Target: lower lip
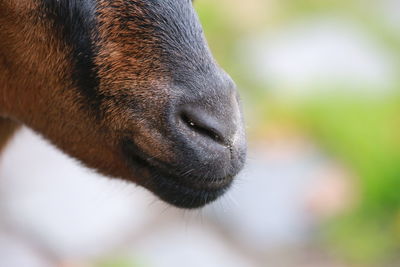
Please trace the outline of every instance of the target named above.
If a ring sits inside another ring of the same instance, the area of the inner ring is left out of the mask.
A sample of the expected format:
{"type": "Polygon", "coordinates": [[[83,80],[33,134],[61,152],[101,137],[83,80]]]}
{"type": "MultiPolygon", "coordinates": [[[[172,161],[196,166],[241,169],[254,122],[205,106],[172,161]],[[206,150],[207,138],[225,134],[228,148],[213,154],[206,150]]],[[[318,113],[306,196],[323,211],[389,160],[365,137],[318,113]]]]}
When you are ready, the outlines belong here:
{"type": "Polygon", "coordinates": [[[130,158],[129,163],[133,165],[135,170],[141,172],[138,170],[147,170],[142,175],[150,179],[146,181],[142,181],[143,186],[147,188],[157,195],[161,199],[166,202],[177,207],[189,209],[200,208],[222,196],[229,188],[232,182],[218,186],[215,185],[211,188],[199,188],[185,184],[179,181],[179,178],[174,177],[160,170],[145,160],[140,155],[144,154],[133,144],[129,142],[125,144],[124,148],[131,148],[126,151],[127,158],[130,158]],[[135,158],[131,156],[135,154],[135,158]]]}
{"type": "Polygon", "coordinates": [[[205,205],[214,201],[225,193],[229,188],[230,184],[224,186],[217,189],[196,189],[183,184],[178,182],[171,178],[166,177],[162,175],[153,174],[153,187],[154,193],[158,195],[164,201],[173,205],[177,207],[189,209],[199,208],[205,206],[205,205]]]}

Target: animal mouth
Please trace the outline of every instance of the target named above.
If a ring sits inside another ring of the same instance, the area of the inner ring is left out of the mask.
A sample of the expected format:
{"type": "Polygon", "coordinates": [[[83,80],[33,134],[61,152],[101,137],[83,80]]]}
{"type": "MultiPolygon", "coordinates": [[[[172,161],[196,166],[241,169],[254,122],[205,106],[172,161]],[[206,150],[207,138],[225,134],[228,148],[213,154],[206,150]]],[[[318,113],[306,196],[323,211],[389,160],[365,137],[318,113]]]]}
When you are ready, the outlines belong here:
{"type": "Polygon", "coordinates": [[[201,178],[188,175],[178,175],[172,172],[174,168],[156,160],[142,152],[134,143],[130,142],[124,145],[125,154],[128,156],[128,160],[133,169],[141,176],[147,177],[140,184],[154,193],[161,199],[166,202],[177,207],[189,209],[200,208],[222,196],[230,187],[232,183],[232,177],[226,177],[222,179],[206,178],[208,177],[201,178]],[[200,180],[201,183],[195,182],[200,180]]]}
{"type": "Polygon", "coordinates": [[[156,190],[155,192],[160,198],[169,203],[178,207],[185,208],[198,208],[203,206],[215,200],[225,193],[230,187],[231,183],[222,186],[218,188],[203,188],[203,189],[191,187],[183,183],[178,182],[177,180],[170,176],[161,174],[154,177],[155,179],[156,190]]]}

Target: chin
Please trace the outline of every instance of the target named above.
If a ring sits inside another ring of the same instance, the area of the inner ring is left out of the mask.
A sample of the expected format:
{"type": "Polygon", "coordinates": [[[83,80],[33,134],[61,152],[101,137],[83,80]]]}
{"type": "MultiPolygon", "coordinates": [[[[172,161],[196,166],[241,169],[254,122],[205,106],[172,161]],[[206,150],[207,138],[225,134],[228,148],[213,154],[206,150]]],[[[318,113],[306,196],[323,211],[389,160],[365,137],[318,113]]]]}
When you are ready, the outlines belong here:
{"type": "MultiPolygon", "coordinates": [[[[131,142],[125,142],[125,154],[131,168],[136,177],[140,177],[140,180],[136,179],[140,185],[149,190],[162,200],[178,208],[191,209],[200,208],[216,200],[227,192],[232,185],[236,174],[240,171],[244,164],[244,160],[240,160],[239,164],[232,165],[228,170],[221,172],[221,168],[226,166],[220,166],[221,162],[213,164],[218,164],[211,167],[205,172],[200,168],[191,168],[192,172],[189,174],[179,170],[178,163],[182,168],[182,162],[173,164],[168,164],[146,155],[136,146],[131,142]]],[[[240,159],[244,159],[246,155],[241,155],[240,159]]],[[[192,158],[188,161],[194,161],[192,158]]]]}
{"type": "Polygon", "coordinates": [[[168,203],[177,207],[182,208],[189,209],[200,208],[216,200],[224,194],[231,187],[233,179],[229,178],[226,179],[230,182],[225,182],[221,184],[216,185],[199,187],[190,185],[179,181],[176,177],[170,177],[163,174],[158,173],[154,172],[152,176],[153,183],[152,190],[159,198],[168,203]]]}

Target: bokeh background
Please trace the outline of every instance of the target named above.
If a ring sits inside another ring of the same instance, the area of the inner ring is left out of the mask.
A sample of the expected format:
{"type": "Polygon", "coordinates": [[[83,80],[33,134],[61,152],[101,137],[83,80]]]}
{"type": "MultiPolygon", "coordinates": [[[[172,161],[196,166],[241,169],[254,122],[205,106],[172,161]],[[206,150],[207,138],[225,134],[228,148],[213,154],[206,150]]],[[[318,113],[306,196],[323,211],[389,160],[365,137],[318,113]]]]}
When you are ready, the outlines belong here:
{"type": "Polygon", "coordinates": [[[399,0],[196,0],[195,4],[214,55],[236,82],[241,92],[249,142],[249,157],[247,165],[230,192],[222,199],[202,210],[188,212],[169,207],[144,190],[133,185],[99,176],[58,151],[28,129],[22,129],[9,145],[0,162],[0,267],[92,266],[97,267],[137,267],[197,266],[205,267],[266,266],[279,267],[400,266],[400,4],[399,0]]]}

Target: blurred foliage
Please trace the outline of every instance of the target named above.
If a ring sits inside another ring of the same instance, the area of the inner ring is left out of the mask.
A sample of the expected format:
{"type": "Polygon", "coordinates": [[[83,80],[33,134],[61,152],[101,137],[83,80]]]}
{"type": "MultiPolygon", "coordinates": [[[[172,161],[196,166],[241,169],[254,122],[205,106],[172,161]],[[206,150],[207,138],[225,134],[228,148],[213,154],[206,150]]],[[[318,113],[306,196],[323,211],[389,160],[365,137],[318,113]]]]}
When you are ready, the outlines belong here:
{"type": "Polygon", "coordinates": [[[375,100],[345,97],[341,98],[319,99],[305,103],[296,112],[298,119],[332,155],[344,162],[360,177],[358,183],[361,196],[359,207],[348,214],[331,222],[326,229],[328,238],[340,253],[357,262],[369,263],[384,262],[396,256],[396,252],[400,247],[399,223],[400,197],[398,190],[400,186],[400,119],[400,98],[384,99],[375,100]]]}
{"type": "MultiPolygon", "coordinates": [[[[400,242],[400,92],[400,66],[397,70],[399,81],[393,85],[394,93],[373,97],[360,94],[345,93],[346,87],[330,90],[331,94],[316,94],[300,99],[282,99],[271,94],[269,85],[256,83],[252,77],[252,70],[245,69],[245,65],[238,56],[237,48],[242,39],[256,35],[267,34],[274,29],[297,20],[319,16],[337,14],[350,19],[359,25],[400,63],[400,34],[396,28],[391,27],[375,10],[376,6],[370,1],[348,0],[251,0],[247,1],[231,0],[200,0],[196,5],[211,47],[221,65],[233,76],[241,89],[245,99],[246,111],[257,125],[252,125],[250,134],[256,136],[261,134],[253,133],[265,131],[271,123],[287,123],[311,135],[329,153],[351,169],[357,175],[360,197],[358,206],[347,214],[328,222],[324,228],[324,236],[327,246],[338,256],[363,266],[399,266],[393,263],[399,260],[400,242]]],[[[249,51],[240,51],[243,55],[249,51]]]]}
{"type": "Polygon", "coordinates": [[[124,257],[123,256],[119,256],[117,257],[109,258],[100,260],[97,264],[94,265],[97,267],[144,267],[149,266],[149,265],[141,263],[138,262],[138,260],[124,257]]]}

